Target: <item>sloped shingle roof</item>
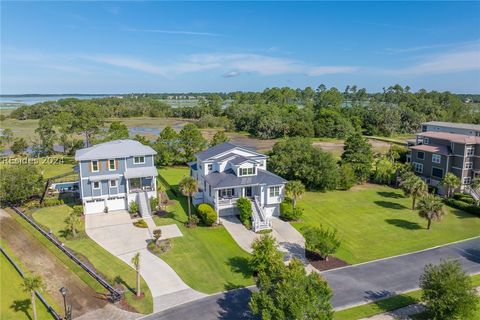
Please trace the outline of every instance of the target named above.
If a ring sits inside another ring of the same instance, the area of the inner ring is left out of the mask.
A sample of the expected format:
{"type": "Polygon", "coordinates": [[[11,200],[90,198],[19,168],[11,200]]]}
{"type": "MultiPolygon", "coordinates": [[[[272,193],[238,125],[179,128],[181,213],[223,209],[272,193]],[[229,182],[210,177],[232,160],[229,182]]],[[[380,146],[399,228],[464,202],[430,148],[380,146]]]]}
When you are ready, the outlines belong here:
{"type": "Polygon", "coordinates": [[[475,144],[480,143],[480,137],[473,136],[467,135],[457,134],[441,132],[435,132],[430,131],[426,132],[423,132],[418,134],[418,136],[438,139],[450,141],[458,143],[467,144],[475,144]]]}
{"type": "Polygon", "coordinates": [[[250,185],[258,185],[262,184],[269,185],[279,185],[283,184],[287,182],[286,180],[274,174],[264,170],[258,169],[257,171],[257,175],[252,176],[240,177],[236,176],[232,170],[228,170],[224,172],[215,172],[208,174],[205,178],[209,185],[215,188],[222,188],[239,186],[250,185]]]}
{"type": "Polygon", "coordinates": [[[438,121],[429,121],[431,122],[426,122],[422,124],[425,125],[430,125],[446,127],[451,128],[457,128],[464,129],[475,130],[480,131],[480,125],[471,124],[461,123],[444,122],[438,121]]]}
{"type": "Polygon", "coordinates": [[[416,150],[434,153],[436,154],[449,155],[450,153],[450,151],[448,147],[443,145],[427,145],[421,144],[423,145],[417,145],[409,147],[414,150],[416,150]]]}

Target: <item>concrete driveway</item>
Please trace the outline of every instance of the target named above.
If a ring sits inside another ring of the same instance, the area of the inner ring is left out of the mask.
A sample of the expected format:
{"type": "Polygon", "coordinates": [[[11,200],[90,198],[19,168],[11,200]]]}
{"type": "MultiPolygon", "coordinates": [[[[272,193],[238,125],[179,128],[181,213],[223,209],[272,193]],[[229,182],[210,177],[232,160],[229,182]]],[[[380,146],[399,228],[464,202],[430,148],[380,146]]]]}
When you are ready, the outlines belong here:
{"type": "Polygon", "coordinates": [[[148,241],[152,237],[148,228],[138,228],[133,226],[129,213],[123,210],[106,213],[85,215],[85,221],[86,233],[96,242],[111,253],[133,267],[131,260],[136,253],[140,251],[141,257],[140,273],[149,287],[153,297],[154,312],[156,312],[190,301],[207,296],[188,287],[169,265],[159,258],[149,252],[146,248],[148,241]]]}

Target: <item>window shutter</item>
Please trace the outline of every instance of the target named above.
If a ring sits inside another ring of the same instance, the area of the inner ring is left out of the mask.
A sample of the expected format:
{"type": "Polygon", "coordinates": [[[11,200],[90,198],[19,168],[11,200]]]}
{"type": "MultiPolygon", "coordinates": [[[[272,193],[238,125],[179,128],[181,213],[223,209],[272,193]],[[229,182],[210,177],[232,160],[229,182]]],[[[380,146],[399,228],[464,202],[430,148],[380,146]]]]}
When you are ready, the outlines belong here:
{"type": "Polygon", "coordinates": [[[119,166],[119,161],[117,160],[115,160],[115,169],[118,170],[119,166]]]}
{"type": "Polygon", "coordinates": [[[90,161],[90,163],[88,167],[89,168],[89,172],[92,172],[92,161],[90,161]]]}
{"type": "Polygon", "coordinates": [[[102,161],[101,163],[101,160],[98,160],[97,164],[98,162],[98,171],[101,171],[102,166],[101,165],[102,161]]]}

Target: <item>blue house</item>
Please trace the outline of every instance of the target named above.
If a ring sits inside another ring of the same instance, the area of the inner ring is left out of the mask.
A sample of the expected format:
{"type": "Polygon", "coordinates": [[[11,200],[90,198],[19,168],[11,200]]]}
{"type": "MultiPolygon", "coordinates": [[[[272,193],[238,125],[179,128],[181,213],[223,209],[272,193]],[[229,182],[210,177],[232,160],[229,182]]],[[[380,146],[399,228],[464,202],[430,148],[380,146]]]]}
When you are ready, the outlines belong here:
{"type": "Polygon", "coordinates": [[[132,201],[136,201],[142,216],[147,216],[151,213],[149,198],[157,197],[156,184],[156,177],[158,173],[154,165],[154,156],[156,152],[150,147],[144,145],[137,141],[125,139],[127,140],[117,140],[99,144],[76,151],[75,158],[78,163],[80,179],[80,192],[85,214],[99,213],[117,210],[126,210],[132,201]]]}

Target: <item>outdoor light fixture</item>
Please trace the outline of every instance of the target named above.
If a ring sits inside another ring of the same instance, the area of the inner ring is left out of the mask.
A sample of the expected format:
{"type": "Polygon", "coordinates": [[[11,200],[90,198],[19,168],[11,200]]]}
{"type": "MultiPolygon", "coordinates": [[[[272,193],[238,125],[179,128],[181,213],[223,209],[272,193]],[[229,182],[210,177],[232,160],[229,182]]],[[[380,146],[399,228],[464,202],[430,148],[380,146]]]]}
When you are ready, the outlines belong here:
{"type": "Polygon", "coordinates": [[[59,290],[63,297],[64,305],[65,316],[64,319],[67,320],[71,319],[71,310],[70,312],[68,311],[72,309],[71,308],[69,305],[68,308],[69,310],[67,310],[67,306],[66,297],[68,293],[68,289],[64,287],[63,287],[59,290]]]}

